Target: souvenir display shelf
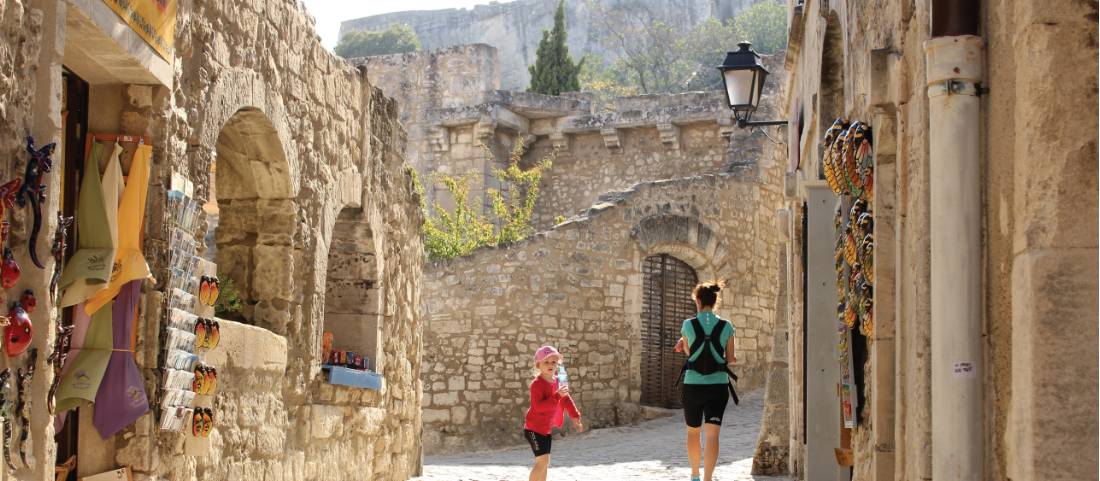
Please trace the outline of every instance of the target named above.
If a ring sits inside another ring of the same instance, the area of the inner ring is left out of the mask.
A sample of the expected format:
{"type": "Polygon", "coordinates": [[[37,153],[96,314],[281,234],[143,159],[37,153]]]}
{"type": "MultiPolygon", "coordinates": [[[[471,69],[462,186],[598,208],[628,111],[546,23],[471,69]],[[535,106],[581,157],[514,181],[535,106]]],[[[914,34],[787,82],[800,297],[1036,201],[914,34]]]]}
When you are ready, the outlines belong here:
{"type": "Polygon", "coordinates": [[[380,374],[370,370],[370,359],[351,351],[334,349],[334,337],[332,332],[325,332],[323,336],[322,353],[323,364],[321,369],[327,372],[326,381],[331,384],[348,386],[366,389],[382,389],[383,379],[380,374]]]}
{"type": "Polygon", "coordinates": [[[854,428],[858,423],[861,399],[863,395],[862,366],[866,352],[864,346],[869,343],[874,331],[873,289],[874,285],[874,226],[873,208],[874,164],[871,126],[858,121],[850,122],[839,117],[827,131],[823,141],[825,148],[822,158],[823,169],[827,184],[840,198],[834,222],[836,233],[835,253],[838,302],[837,306],[838,360],[841,374],[839,390],[843,428],[854,428]]]}
{"type": "Polygon", "coordinates": [[[165,320],[161,333],[164,343],[160,352],[160,375],[158,403],[159,426],[161,430],[187,433],[189,438],[205,439],[214,427],[213,399],[217,386],[217,369],[204,362],[205,354],[216,347],[220,339],[220,328],[214,318],[214,311],[207,280],[216,273],[216,265],[196,255],[201,238],[196,240],[194,233],[197,227],[203,224],[201,206],[192,196],[193,186],[181,177],[173,175],[167,205],[171,218],[167,226],[168,230],[170,267],[166,296],[165,320]]]}

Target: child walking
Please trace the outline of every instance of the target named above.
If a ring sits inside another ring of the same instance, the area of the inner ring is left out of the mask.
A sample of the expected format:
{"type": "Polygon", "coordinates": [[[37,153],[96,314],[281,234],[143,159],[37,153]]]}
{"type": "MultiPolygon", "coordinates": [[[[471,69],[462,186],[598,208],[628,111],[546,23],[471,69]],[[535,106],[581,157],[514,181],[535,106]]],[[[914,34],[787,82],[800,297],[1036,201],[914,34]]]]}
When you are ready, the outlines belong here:
{"type": "Polygon", "coordinates": [[[524,435],[530,445],[535,458],[535,462],[529,477],[529,481],[546,481],[552,443],[551,432],[552,428],[563,426],[565,412],[567,411],[577,432],[583,431],[584,427],[580,419],[581,415],[571,397],[567,386],[560,386],[555,375],[562,361],[562,355],[553,347],[548,345],[539,348],[536,352],[534,358],[537,374],[530,384],[530,395],[531,405],[525,416],[524,435]]]}

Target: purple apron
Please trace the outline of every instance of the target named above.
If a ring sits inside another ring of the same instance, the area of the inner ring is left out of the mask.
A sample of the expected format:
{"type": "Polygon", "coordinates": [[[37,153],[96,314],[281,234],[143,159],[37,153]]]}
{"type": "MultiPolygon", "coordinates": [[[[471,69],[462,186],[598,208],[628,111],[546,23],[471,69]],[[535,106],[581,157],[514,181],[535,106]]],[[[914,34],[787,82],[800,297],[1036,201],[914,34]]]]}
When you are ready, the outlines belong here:
{"type": "Polygon", "coordinates": [[[103,439],[109,438],[134,422],[149,410],[149,406],[143,380],[134,358],[134,353],[130,351],[131,334],[143,279],[137,279],[124,284],[113,305],[113,350],[104,376],[96,396],[93,423],[103,439]]]}

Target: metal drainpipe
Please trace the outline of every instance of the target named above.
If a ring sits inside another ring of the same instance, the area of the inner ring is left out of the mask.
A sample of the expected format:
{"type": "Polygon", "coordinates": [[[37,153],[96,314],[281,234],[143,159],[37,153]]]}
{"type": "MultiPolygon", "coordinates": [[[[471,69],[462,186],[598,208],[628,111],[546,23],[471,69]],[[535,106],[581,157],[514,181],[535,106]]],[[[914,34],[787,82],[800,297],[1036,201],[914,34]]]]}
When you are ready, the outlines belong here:
{"type": "Polygon", "coordinates": [[[984,452],[982,398],[982,248],[980,100],[983,63],[983,40],[978,34],[978,0],[933,0],[932,38],[925,44],[929,110],[931,282],[932,420],[932,459],[933,479],[937,481],[976,481],[982,479],[984,452]]]}

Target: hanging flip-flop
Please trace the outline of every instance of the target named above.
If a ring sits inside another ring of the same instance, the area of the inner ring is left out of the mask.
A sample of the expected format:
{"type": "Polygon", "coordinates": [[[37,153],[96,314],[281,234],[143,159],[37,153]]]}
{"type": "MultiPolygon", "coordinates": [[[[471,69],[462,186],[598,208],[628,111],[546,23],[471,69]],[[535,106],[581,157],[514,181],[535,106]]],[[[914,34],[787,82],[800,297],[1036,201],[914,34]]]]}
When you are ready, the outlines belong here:
{"type": "Polygon", "coordinates": [[[204,318],[197,318],[194,325],[194,333],[196,338],[195,343],[195,347],[202,347],[206,345],[208,333],[207,322],[204,318]]]}
{"type": "Polygon", "coordinates": [[[210,276],[208,282],[210,286],[210,291],[207,302],[207,306],[215,306],[220,294],[220,283],[219,279],[215,276],[210,276]]]}
{"type": "Polygon", "coordinates": [[[215,349],[220,341],[220,327],[218,321],[208,319],[208,326],[207,343],[208,349],[215,349]]]}
{"type": "Polygon", "coordinates": [[[204,408],[202,416],[203,416],[203,420],[202,437],[208,437],[213,427],[213,413],[211,408],[204,408]]]}
{"type": "Polygon", "coordinates": [[[205,379],[204,368],[200,365],[196,365],[193,370],[192,391],[198,394],[202,394],[204,386],[205,379]]]}
{"type": "Polygon", "coordinates": [[[203,385],[203,394],[213,394],[215,390],[216,386],[216,382],[217,376],[216,368],[211,367],[207,367],[205,371],[203,385]]]}
{"type": "Polygon", "coordinates": [[[211,287],[210,278],[207,276],[200,276],[199,292],[198,296],[200,304],[205,305],[209,305],[208,302],[211,292],[211,287]]]}
{"type": "Polygon", "coordinates": [[[193,410],[192,421],[192,435],[195,437],[200,437],[203,430],[204,423],[203,418],[202,412],[202,408],[196,408],[193,410]]]}

